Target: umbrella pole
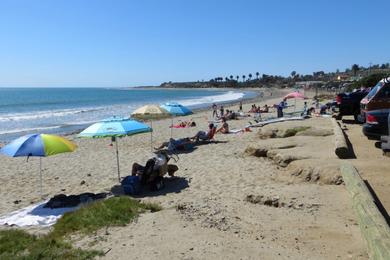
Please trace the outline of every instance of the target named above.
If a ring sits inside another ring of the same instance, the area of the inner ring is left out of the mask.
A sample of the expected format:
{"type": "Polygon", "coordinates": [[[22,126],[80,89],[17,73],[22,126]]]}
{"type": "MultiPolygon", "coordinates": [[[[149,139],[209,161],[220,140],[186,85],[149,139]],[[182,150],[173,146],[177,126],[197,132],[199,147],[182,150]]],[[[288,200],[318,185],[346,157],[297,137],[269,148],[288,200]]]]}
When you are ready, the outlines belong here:
{"type": "Polygon", "coordinates": [[[116,150],[117,166],[118,176],[118,180],[120,184],[120,175],[119,160],[119,156],[118,147],[118,143],[117,139],[118,139],[117,137],[115,138],[116,150]]]}
{"type": "Polygon", "coordinates": [[[152,121],[152,119],[150,123],[151,127],[151,152],[153,152],[153,132],[152,121]]]}
{"type": "Polygon", "coordinates": [[[171,139],[173,135],[173,117],[171,117],[171,139]]]}
{"type": "Polygon", "coordinates": [[[39,169],[40,177],[40,196],[43,197],[42,192],[42,157],[39,157],[39,165],[40,171],[39,169]]]}
{"type": "Polygon", "coordinates": [[[296,110],[296,98],[294,98],[294,113],[296,110]]]}

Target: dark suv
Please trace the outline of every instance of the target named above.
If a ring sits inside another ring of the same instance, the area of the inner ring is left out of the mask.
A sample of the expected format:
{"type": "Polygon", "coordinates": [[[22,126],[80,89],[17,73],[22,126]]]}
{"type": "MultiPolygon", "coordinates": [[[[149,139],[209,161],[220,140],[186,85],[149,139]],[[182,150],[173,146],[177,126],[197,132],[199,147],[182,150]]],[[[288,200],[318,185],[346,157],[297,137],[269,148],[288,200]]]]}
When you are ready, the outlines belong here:
{"type": "Polygon", "coordinates": [[[362,121],[363,122],[365,121],[359,120],[360,110],[360,101],[368,94],[370,89],[362,89],[364,90],[359,90],[354,92],[348,93],[349,92],[343,93],[341,93],[336,96],[336,101],[338,109],[338,115],[337,113],[336,117],[339,121],[344,116],[353,115],[356,122],[362,121]]]}
{"type": "Polygon", "coordinates": [[[363,132],[367,137],[371,139],[375,139],[379,140],[381,136],[388,136],[389,134],[389,124],[388,119],[390,111],[390,109],[384,109],[380,110],[375,110],[367,112],[366,113],[366,122],[363,126],[363,132]]]}

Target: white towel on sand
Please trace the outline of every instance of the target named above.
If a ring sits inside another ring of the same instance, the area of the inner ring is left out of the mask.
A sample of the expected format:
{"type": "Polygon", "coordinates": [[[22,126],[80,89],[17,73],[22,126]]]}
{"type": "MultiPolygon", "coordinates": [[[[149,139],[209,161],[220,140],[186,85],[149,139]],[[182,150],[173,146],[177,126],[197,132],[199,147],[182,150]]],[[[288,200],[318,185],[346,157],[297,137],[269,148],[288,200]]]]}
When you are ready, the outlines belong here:
{"type": "Polygon", "coordinates": [[[46,201],[39,204],[29,206],[19,210],[13,212],[7,215],[0,217],[0,225],[15,225],[20,227],[31,226],[50,226],[56,223],[56,222],[64,213],[76,210],[79,207],[59,208],[52,209],[50,208],[46,208],[42,207],[48,202],[46,201]]]}

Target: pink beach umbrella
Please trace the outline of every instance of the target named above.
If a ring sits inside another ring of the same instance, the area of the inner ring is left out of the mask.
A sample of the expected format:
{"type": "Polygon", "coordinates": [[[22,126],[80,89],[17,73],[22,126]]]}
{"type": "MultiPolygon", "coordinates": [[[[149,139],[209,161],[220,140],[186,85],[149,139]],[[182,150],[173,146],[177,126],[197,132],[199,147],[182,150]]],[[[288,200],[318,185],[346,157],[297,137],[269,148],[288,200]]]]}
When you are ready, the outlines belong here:
{"type": "Polygon", "coordinates": [[[307,99],[307,97],[306,97],[301,93],[294,91],[296,92],[292,92],[288,94],[283,98],[285,99],[289,99],[294,98],[294,113],[296,109],[296,99],[299,98],[303,99],[307,99]]]}
{"type": "Polygon", "coordinates": [[[302,93],[296,92],[292,92],[288,94],[283,98],[285,99],[298,98],[307,99],[307,97],[305,97],[302,93]]]}

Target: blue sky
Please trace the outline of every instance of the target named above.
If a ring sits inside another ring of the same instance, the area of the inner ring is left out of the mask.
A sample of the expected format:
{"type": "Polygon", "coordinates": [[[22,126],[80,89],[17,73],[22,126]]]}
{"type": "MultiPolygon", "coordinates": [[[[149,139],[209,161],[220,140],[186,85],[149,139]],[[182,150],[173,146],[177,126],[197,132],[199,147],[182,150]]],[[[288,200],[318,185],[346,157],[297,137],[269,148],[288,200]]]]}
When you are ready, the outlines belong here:
{"type": "Polygon", "coordinates": [[[166,81],[179,81],[206,80],[218,76],[240,75],[252,73],[288,75],[293,70],[305,74],[320,70],[328,71],[343,70],[355,63],[367,66],[369,62],[378,63],[390,62],[390,46],[389,19],[390,1],[329,0],[301,1],[278,0],[268,1],[166,0],[162,1],[80,0],[24,0],[0,0],[0,86],[35,86],[72,87],[154,85],[166,81]]]}

